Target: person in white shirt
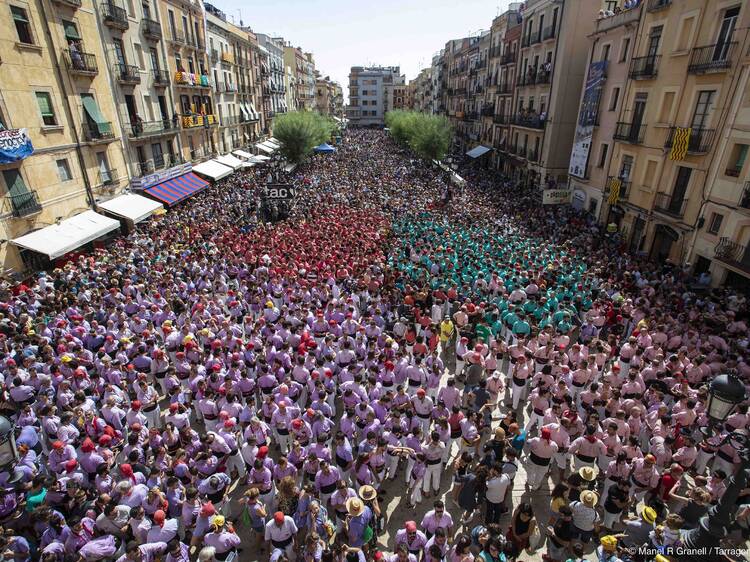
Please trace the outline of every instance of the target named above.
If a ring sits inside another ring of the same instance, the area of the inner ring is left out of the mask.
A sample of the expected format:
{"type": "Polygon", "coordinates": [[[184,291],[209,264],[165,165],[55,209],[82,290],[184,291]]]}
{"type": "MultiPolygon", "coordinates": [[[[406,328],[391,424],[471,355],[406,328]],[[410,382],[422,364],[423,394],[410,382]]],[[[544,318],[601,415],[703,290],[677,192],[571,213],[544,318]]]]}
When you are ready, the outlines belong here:
{"type": "Polygon", "coordinates": [[[282,512],[279,511],[274,514],[273,519],[268,522],[265,527],[265,540],[270,541],[275,549],[283,550],[289,558],[294,551],[295,545],[295,539],[298,529],[293,519],[289,516],[285,516],[282,512]]]}
{"type": "Polygon", "coordinates": [[[508,489],[511,484],[511,477],[506,473],[502,472],[502,467],[499,465],[494,465],[491,470],[490,476],[487,480],[485,525],[493,523],[499,523],[501,517],[503,513],[507,512],[507,508],[504,504],[504,500],[508,489]]]}

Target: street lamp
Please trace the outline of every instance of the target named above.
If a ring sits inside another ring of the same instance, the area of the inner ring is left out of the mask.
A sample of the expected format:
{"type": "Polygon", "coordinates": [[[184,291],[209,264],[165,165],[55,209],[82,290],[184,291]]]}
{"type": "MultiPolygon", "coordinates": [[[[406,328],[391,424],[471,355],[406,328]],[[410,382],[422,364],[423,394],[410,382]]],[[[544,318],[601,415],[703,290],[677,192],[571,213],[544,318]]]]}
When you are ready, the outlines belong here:
{"type": "MultiPolygon", "coordinates": [[[[730,476],[725,492],[716,504],[701,519],[698,527],[689,531],[684,537],[684,554],[676,557],[680,560],[701,561],[713,561],[726,560],[726,558],[718,549],[721,540],[728,534],[728,530],[735,518],[740,492],[746,487],[747,477],[747,470],[750,466],[750,439],[746,433],[733,431],[728,433],[720,443],[719,448],[729,443],[736,450],[740,459],[740,467],[730,476]]],[[[741,381],[733,374],[722,374],[715,378],[709,386],[709,396],[706,409],[711,428],[717,423],[723,423],[738,404],[745,400],[746,395],[745,388],[741,381]]]]}

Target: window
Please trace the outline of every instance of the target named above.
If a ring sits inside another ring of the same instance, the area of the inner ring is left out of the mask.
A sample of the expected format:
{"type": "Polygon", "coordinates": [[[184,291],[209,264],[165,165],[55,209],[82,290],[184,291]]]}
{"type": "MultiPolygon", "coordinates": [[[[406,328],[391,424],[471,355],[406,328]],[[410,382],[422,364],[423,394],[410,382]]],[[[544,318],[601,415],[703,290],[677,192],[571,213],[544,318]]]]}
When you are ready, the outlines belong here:
{"type": "Polygon", "coordinates": [[[134,43],[134,48],[136,56],[136,61],[139,69],[144,71],[145,67],[145,62],[143,53],[141,45],[137,43],[134,43]]]}
{"type": "Polygon", "coordinates": [[[606,164],[606,161],[608,153],[608,149],[609,145],[605,143],[602,143],[600,148],[599,159],[597,165],[598,168],[604,168],[606,164]]]}
{"type": "Polygon", "coordinates": [[[715,235],[719,233],[724,216],[721,214],[713,212],[711,216],[709,223],[708,230],[707,228],[708,233],[715,235]]]}
{"type": "Polygon", "coordinates": [[[67,159],[61,159],[56,161],[56,163],[60,180],[62,182],[70,181],[72,178],[72,176],[68,161],[67,159]]]}
{"type": "Polygon", "coordinates": [[[642,182],[642,186],[646,188],[652,188],[656,173],[657,162],[653,160],[649,160],[646,165],[643,176],[642,182]]]}
{"type": "Polygon", "coordinates": [[[81,38],[76,25],[73,21],[63,20],[62,21],[63,28],[66,40],[69,44],[76,43],[76,47],[81,47],[78,43],[81,39],[81,38]]]}
{"type": "Polygon", "coordinates": [[[17,6],[10,6],[12,17],[14,21],[19,42],[25,44],[33,45],[34,44],[32,31],[30,22],[28,18],[27,12],[24,8],[17,6]]]}
{"type": "Polygon", "coordinates": [[[50,93],[46,92],[36,92],[36,97],[37,101],[44,125],[47,126],[56,126],[57,124],[56,118],[53,107],[50,93]]]}
{"type": "Polygon", "coordinates": [[[676,47],[676,51],[687,51],[690,46],[690,41],[696,20],[695,16],[690,16],[682,20],[678,37],[678,41],[676,47]]]}
{"type": "Polygon", "coordinates": [[[662,101],[661,109],[659,115],[659,123],[667,123],[670,121],[672,110],[676,96],[675,92],[665,92],[662,101]]]}
{"type": "Polygon", "coordinates": [[[610,99],[609,107],[609,111],[616,111],[617,106],[619,98],[620,89],[619,87],[615,87],[612,91],[610,99]]]}
{"type": "Polygon", "coordinates": [[[745,144],[735,144],[732,150],[725,174],[732,177],[740,177],[750,146],[745,144]]]}
{"type": "Polygon", "coordinates": [[[606,44],[602,46],[602,52],[601,59],[599,60],[608,61],[610,56],[611,46],[610,44],[606,44]]]}
{"type": "Polygon", "coordinates": [[[630,42],[631,40],[629,36],[623,39],[621,46],[619,59],[619,62],[625,62],[627,59],[630,46],[630,42]]]}

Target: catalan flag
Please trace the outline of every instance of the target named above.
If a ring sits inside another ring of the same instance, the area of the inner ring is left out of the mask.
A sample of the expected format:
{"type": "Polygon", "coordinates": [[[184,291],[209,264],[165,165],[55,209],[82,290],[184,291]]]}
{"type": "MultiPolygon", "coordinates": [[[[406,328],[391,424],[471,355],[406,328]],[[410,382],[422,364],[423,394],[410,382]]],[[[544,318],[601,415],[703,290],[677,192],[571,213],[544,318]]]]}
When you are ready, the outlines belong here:
{"type": "Polygon", "coordinates": [[[619,178],[612,178],[610,182],[610,191],[608,199],[608,203],[611,205],[616,204],[619,199],[619,196],[622,183],[619,178]]]}
{"type": "Polygon", "coordinates": [[[683,160],[687,153],[692,129],[688,127],[688,128],[677,127],[674,133],[671,151],[669,156],[670,160],[683,160]]]}

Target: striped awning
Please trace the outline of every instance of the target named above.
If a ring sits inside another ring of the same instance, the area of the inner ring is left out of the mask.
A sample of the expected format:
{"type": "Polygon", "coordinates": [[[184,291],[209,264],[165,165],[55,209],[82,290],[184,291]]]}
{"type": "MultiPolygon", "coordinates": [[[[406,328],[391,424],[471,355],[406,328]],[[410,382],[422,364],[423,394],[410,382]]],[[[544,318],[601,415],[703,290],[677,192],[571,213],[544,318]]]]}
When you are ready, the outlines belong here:
{"type": "Polygon", "coordinates": [[[209,183],[191,172],[156,185],[145,190],[145,192],[169,206],[171,206],[191,196],[207,187],[209,183]]]}

